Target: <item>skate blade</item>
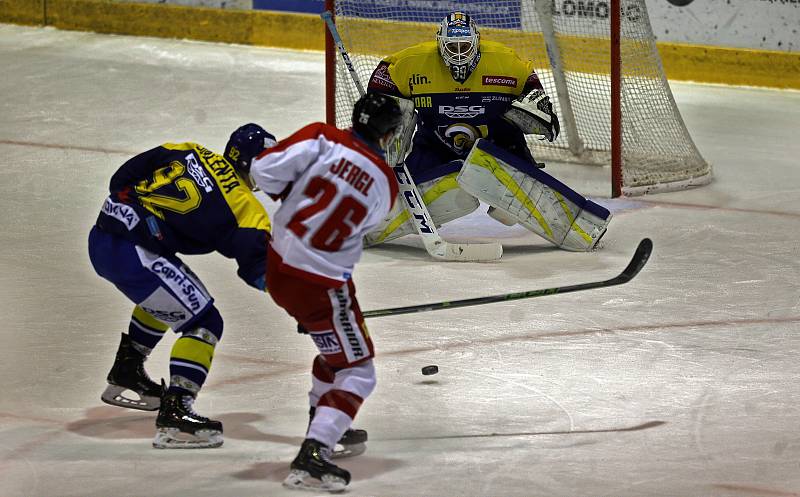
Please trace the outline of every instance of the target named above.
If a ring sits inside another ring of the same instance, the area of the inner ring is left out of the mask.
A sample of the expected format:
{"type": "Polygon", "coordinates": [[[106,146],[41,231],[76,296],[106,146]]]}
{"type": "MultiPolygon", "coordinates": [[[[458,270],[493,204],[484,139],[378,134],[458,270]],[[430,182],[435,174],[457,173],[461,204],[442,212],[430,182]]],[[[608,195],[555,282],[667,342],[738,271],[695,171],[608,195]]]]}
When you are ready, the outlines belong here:
{"type": "Polygon", "coordinates": [[[124,387],[109,384],[101,396],[101,400],[106,403],[112,405],[132,409],[147,411],[154,411],[160,409],[160,397],[141,395],[124,387]],[[130,392],[139,396],[138,400],[122,394],[125,392],[130,392]]]}
{"type": "Polygon", "coordinates": [[[220,447],[224,441],[222,432],[215,430],[198,430],[194,435],[189,433],[182,432],[176,428],[158,428],[152,444],[154,448],[161,449],[191,449],[214,448],[220,447]]]}
{"type": "Polygon", "coordinates": [[[347,445],[337,444],[331,454],[331,459],[336,459],[352,457],[360,455],[366,451],[366,443],[358,443],[356,444],[349,444],[347,445]]]}
{"type": "Polygon", "coordinates": [[[289,474],[283,482],[283,486],[290,489],[297,490],[324,491],[332,493],[337,493],[342,492],[346,489],[347,483],[344,479],[330,475],[323,475],[322,480],[312,477],[308,472],[300,470],[291,470],[289,474]]]}

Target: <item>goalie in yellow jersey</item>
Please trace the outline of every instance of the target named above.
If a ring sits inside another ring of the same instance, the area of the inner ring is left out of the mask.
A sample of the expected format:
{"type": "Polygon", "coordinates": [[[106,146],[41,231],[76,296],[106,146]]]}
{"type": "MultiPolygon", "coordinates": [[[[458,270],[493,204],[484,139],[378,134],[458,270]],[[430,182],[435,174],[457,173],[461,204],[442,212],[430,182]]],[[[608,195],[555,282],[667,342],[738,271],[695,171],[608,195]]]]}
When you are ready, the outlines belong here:
{"type": "MultiPolygon", "coordinates": [[[[612,216],[605,208],[583,197],[544,172],[531,155],[525,135],[538,135],[552,142],[560,134],[559,120],[530,61],[524,61],[510,48],[498,42],[482,40],[477,25],[467,13],[455,12],[443,18],[434,41],[420,43],[388,56],[380,62],[370,77],[367,90],[410,100],[415,111],[407,113],[404,132],[390,163],[404,161],[425,202],[435,223],[440,225],[471,213],[483,202],[489,205],[488,215],[507,225],[520,224],[566,250],[585,251],[594,249],[612,216]]],[[[374,245],[415,232],[401,201],[397,203],[383,223],[364,240],[367,245],[374,245]]]]}

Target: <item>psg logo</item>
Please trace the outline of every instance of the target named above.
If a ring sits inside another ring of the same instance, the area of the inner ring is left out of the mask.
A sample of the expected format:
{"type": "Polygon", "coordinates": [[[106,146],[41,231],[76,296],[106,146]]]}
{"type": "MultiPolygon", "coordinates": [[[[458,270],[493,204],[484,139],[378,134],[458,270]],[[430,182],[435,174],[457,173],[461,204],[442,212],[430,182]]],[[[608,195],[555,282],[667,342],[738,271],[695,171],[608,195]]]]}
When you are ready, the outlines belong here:
{"type": "Polygon", "coordinates": [[[686,6],[690,4],[694,0],[666,0],[671,4],[677,6],[686,6]]]}

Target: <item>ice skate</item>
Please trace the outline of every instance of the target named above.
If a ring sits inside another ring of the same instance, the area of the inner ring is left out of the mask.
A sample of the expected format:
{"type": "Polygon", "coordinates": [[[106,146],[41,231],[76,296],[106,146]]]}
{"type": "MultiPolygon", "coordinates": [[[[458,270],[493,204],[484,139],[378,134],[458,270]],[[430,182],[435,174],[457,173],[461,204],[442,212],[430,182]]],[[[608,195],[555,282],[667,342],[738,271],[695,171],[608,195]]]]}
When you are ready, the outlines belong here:
{"type": "Polygon", "coordinates": [[[331,454],[332,459],[351,457],[359,455],[366,451],[366,444],[368,437],[366,430],[360,429],[348,429],[343,435],[337,443],[331,454]]]}
{"type": "Polygon", "coordinates": [[[315,491],[340,492],[345,490],[350,481],[350,472],[336,466],[329,461],[331,449],[314,439],[305,439],[297,456],[291,464],[289,473],[282,485],[291,489],[302,489],[315,491]]]}
{"type": "Polygon", "coordinates": [[[161,402],[161,407],[156,422],[157,431],[153,443],[153,447],[161,449],[181,449],[214,448],[223,445],[223,428],[221,422],[198,415],[193,409],[194,398],[190,395],[175,393],[165,393],[161,402]]]}
{"type": "Polygon", "coordinates": [[[151,411],[158,410],[160,406],[160,400],[162,392],[161,387],[150,379],[143,366],[146,357],[134,348],[129,335],[123,333],[119,347],[116,354],[115,362],[107,377],[108,386],[100,397],[102,401],[111,405],[140,410],[151,411]],[[138,399],[125,394],[129,392],[135,393],[138,399]]]}
{"type": "MultiPolygon", "coordinates": [[[[368,439],[367,431],[362,429],[354,429],[350,428],[344,433],[331,452],[331,459],[345,458],[360,455],[366,451],[366,443],[368,439]]],[[[309,413],[309,423],[313,419],[315,412],[315,408],[311,407],[309,413]]]]}

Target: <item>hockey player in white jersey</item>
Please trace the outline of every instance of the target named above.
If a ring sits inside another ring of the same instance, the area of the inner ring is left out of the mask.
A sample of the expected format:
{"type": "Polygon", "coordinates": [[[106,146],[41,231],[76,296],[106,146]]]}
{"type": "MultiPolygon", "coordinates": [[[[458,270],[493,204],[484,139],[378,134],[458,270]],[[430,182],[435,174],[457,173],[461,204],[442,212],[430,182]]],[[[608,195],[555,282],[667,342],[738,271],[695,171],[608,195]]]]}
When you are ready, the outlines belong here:
{"type": "Polygon", "coordinates": [[[363,236],[372,229],[388,214],[398,193],[398,186],[392,170],[385,162],[384,151],[398,130],[402,120],[399,106],[392,97],[369,93],[354,104],[353,129],[343,130],[319,122],[306,126],[253,160],[251,178],[260,189],[282,203],[274,216],[272,236],[268,252],[267,286],[274,301],[298,321],[298,329],[308,332],[319,351],[312,365],[312,387],[309,393],[311,418],[305,439],[284,483],[288,487],[338,492],[345,489],[350,480],[350,473],[330,462],[332,448],[350,428],[359,408],[375,387],[374,349],[357,301],[351,274],[361,255],[363,236]]]}

